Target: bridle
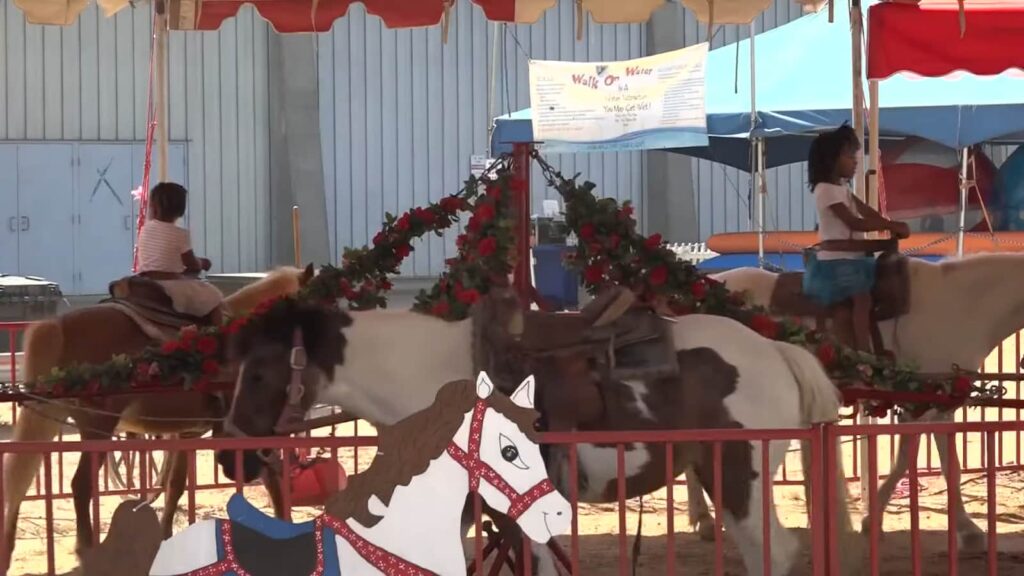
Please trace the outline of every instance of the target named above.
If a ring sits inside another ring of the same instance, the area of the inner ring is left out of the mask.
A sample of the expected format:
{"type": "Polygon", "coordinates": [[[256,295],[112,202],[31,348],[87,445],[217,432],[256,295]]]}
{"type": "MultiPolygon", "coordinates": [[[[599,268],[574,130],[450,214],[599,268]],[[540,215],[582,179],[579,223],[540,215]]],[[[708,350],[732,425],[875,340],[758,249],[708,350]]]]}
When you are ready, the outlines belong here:
{"type": "Polygon", "coordinates": [[[520,493],[514,488],[496,471],[488,464],[481,460],[480,448],[483,425],[488,405],[486,399],[479,399],[474,406],[466,451],[458,446],[453,439],[446,450],[449,456],[464,468],[469,476],[469,492],[477,492],[482,479],[504,495],[511,502],[506,513],[512,520],[516,520],[539,499],[555,490],[550,480],[545,477],[525,492],[520,493]]]}
{"type": "MultiPolygon", "coordinates": [[[[308,365],[308,356],[305,346],[301,327],[296,327],[293,332],[292,339],[292,346],[289,357],[290,379],[286,389],[286,402],[280,414],[274,427],[275,433],[288,434],[298,431],[294,424],[304,422],[305,411],[302,404],[307,390],[303,382],[303,375],[308,365]]],[[[281,472],[281,459],[277,450],[263,448],[255,451],[258,457],[269,467],[276,472],[281,472]]],[[[250,437],[250,435],[241,430],[234,423],[232,418],[225,420],[224,430],[233,436],[240,437],[250,437]]]]}

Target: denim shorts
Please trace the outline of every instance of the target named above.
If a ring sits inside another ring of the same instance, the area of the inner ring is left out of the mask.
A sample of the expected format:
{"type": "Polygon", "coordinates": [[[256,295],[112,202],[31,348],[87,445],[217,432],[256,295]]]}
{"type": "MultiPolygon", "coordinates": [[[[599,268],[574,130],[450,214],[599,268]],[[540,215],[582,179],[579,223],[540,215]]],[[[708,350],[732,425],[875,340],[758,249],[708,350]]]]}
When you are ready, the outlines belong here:
{"type": "Polygon", "coordinates": [[[876,261],[874,257],[825,260],[819,260],[814,251],[807,251],[805,258],[805,273],[803,279],[803,291],[822,306],[829,306],[847,300],[856,295],[870,292],[875,285],[876,261]]]}

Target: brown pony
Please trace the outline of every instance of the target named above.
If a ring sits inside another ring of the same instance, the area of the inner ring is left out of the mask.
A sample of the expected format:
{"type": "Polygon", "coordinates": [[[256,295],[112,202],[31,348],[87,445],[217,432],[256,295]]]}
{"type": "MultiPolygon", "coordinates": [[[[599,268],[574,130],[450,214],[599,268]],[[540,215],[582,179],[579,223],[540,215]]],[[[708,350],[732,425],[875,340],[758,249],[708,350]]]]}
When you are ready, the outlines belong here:
{"type": "MultiPolygon", "coordinates": [[[[107,440],[118,431],[130,433],[198,437],[214,429],[226,412],[226,403],[215,395],[173,393],[127,395],[84,400],[26,402],[15,426],[12,441],[53,441],[67,418],[72,419],[83,440],[107,440]]],[[[97,305],[74,310],[55,318],[36,323],[26,332],[24,356],[26,381],[33,381],[48,374],[54,369],[80,364],[101,364],[120,354],[137,354],[155,343],[133,319],[119,309],[111,306],[97,305]]],[[[313,266],[309,265],[305,270],[289,267],[275,269],[264,278],[227,297],[224,302],[227,315],[242,315],[267,299],[295,293],[314,276],[313,266]]],[[[9,553],[13,556],[19,508],[40,466],[42,454],[7,454],[4,461],[5,531],[9,553]]],[[[94,479],[90,455],[83,453],[72,481],[77,528],[76,548],[80,551],[91,546],[94,538],[89,511],[94,479]]],[[[165,537],[171,535],[178,502],[184,490],[188,460],[176,452],[166,456],[165,502],[162,524],[165,537]]],[[[279,515],[283,509],[278,478],[267,475],[266,485],[279,515]]],[[[99,454],[98,466],[102,467],[105,459],[99,454]]]]}

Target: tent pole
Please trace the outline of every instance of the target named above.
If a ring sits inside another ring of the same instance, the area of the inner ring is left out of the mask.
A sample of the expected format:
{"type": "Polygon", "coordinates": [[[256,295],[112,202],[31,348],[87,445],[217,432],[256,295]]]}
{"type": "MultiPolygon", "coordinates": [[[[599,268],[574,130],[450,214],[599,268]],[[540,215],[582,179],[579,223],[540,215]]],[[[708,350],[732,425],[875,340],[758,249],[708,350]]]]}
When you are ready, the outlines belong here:
{"type": "Polygon", "coordinates": [[[750,133],[752,157],[751,162],[751,183],[753,198],[756,203],[756,209],[754,225],[757,234],[758,244],[758,266],[764,268],[765,262],[764,237],[765,233],[764,218],[765,200],[762,182],[762,139],[754,137],[754,132],[757,127],[756,80],[756,51],[755,47],[756,29],[756,20],[751,20],[749,27],[750,49],[750,70],[751,100],[750,133]]]}
{"type": "MultiPolygon", "coordinates": [[[[864,129],[862,67],[862,50],[861,39],[863,28],[861,5],[860,0],[850,0],[851,39],[852,45],[852,81],[853,91],[852,114],[852,125],[856,133],[859,142],[864,143],[864,129]]],[[[865,198],[864,189],[864,169],[862,161],[858,165],[858,172],[854,182],[854,191],[857,196],[863,199],[865,198]]]]}
{"type": "Polygon", "coordinates": [[[869,87],[870,108],[869,117],[869,170],[867,174],[867,203],[876,210],[880,210],[879,174],[880,170],[879,123],[880,108],[879,95],[879,85],[877,80],[869,80],[869,87]]]}
{"type": "Polygon", "coordinates": [[[166,6],[164,2],[157,2],[156,34],[157,38],[156,73],[156,89],[155,100],[157,124],[156,131],[159,166],[159,182],[167,182],[168,160],[168,128],[166,67],[167,55],[167,21],[166,6]]]}
{"type": "Polygon", "coordinates": [[[961,152],[961,161],[959,181],[960,194],[959,203],[959,218],[957,240],[957,253],[958,257],[962,257],[964,253],[965,227],[968,192],[969,187],[968,171],[970,148],[964,147],[961,152]]]}
{"type": "Polygon", "coordinates": [[[498,83],[500,76],[500,63],[499,59],[502,39],[498,22],[494,22],[492,27],[493,31],[491,69],[491,75],[488,98],[488,104],[487,153],[488,158],[492,157],[492,139],[495,126],[495,118],[499,115],[495,105],[499,91],[498,83]]]}

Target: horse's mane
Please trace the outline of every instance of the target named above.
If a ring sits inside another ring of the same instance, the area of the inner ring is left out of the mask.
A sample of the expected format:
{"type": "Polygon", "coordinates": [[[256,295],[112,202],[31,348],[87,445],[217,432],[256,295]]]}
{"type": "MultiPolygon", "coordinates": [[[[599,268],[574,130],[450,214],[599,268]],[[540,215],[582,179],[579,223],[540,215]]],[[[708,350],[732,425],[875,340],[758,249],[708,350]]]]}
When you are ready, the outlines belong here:
{"type": "Polygon", "coordinates": [[[267,273],[266,277],[256,282],[247,285],[225,298],[225,303],[233,315],[251,310],[263,301],[271,297],[295,294],[301,287],[301,278],[304,273],[302,269],[290,266],[283,266],[274,269],[267,273]]]}
{"type": "MultiPolygon", "coordinates": [[[[381,518],[371,513],[368,506],[371,497],[375,496],[387,506],[396,487],[409,484],[414,477],[424,473],[432,462],[443,454],[464,421],[466,415],[477,402],[476,383],[470,380],[461,380],[448,383],[439,390],[432,405],[393,425],[379,429],[378,452],[370,467],[364,472],[351,477],[346,488],[329,499],[325,507],[326,512],[341,520],[352,519],[367,527],[373,527],[381,518]]],[[[489,406],[513,422],[533,441],[538,441],[538,436],[533,427],[539,415],[536,411],[519,407],[506,396],[496,392],[488,398],[489,406]]]]}

